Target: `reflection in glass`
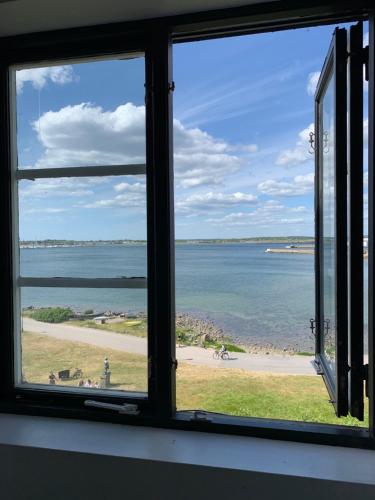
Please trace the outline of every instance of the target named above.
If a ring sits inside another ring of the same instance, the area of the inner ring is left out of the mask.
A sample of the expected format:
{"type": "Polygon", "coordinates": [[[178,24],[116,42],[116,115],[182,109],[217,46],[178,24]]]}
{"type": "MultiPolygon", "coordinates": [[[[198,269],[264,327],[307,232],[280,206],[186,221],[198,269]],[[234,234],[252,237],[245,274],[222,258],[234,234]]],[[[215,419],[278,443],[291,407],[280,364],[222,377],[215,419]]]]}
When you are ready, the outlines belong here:
{"type": "Polygon", "coordinates": [[[322,332],[322,352],[324,355],[333,376],[335,376],[335,360],[336,314],[335,286],[336,280],[336,266],[335,247],[336,243],[335,222],[335,173],[334,150],[335,145],[334,112],[334,82],[332,74],[320,105],[320,144],[322,187],[322,275],[323,297],[322,309],[323,323],[320,327],[322,332]]]}

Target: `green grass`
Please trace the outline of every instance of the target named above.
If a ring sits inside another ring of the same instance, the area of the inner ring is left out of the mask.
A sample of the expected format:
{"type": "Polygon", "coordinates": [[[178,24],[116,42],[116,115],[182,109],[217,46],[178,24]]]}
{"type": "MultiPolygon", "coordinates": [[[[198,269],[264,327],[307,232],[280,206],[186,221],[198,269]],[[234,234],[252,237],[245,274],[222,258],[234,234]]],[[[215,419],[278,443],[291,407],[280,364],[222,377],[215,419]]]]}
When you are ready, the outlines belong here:
{"type": "Polygon", "coordinates": [[[328,394],[321,377],[308,376],[275,375],[262,373],[248,372],[241,370],[223,369],[185,365],[177,378],[177,397],[179,409],[202,409],[213,412],[226,413],[232,415],[322,423],[356,426],[368,426],[368,418],[362,423],[351,417],[347,417],[338,419],[335,415],[332,405],[329,401],[328,394]]]}
{"type": "MultiPolygon", "coordinates": [[[[90,320],[70,320],[67,324],[76,326],[93,328],[101,330],[110,331],[119,333],[132,335],[145,338],[147,337],[147,322],[143,319],[128,319],[112,323],[108,322],[103,324],[90,320]]],[[[182,327],[178,327],[176,330],[177,343],[183,345],[199,345],[198,341],[194,342],[193,338],[196,338],[196,333],[189,329],[182,327]]],[[[223,342],[226,348],[230,352],[246,352],[243,348],[234,344],[225,342],[226,341],[221,342],[210,340],[204,342],[203,346],[218,349],[220,348],[223,342]]]]}
{"type": "Polygon", "coordinates": [[[95,328],[96,329],[132,335],[139,337],[146,338],[147,336],[147,324],[145,320],[141,319],[127,319],[120,322],[99,324],[92,320],[70,320],[67,324],[83,327],[95,328]]]}
{"type": "Polygon", "coordinates": [[[242,353],[246,352],[243,348],[237,345],[230,343],[229,338],[224,338],[220,341],[212,340],[205,340],[202,345],[199,334],[195,331],[189,328],[185,327],[176,327],[176,340],[177,344],[188,346],[193,345],[200,345],[204,347],[209,348],[220,349],[223,344],[229,352],[238,352],[242,353]]]}
{"type": "MultiPolygon", "coordinates": [[[[177,372],[177,409],[198,409],[240,416],[247,416],[344,425],[368,425],[368,418],[363,424],[350,417],[338,419],[334,413],[333,407],[328,401],[328,395],[321,378],[317,376],[296,376],[249,372],[237,369],[221,369],[180,363],[177,372]]],[[[64,341],[36,334],[23,333],[22,340],[23,370],[26,380],[30,383],[48,383],[48,375],[51,370],[55,372],[64,369],[80,367],[83,371],[83,378],[98,381],[102,370],[104,357],[108,356],[110,361],[111,379],[114,389],[145,391],[147,387],[147,366],[146,357],[109,349],[100,348],[77,342],[64,341]]],[[[77,385],[77,380],[64,382],[68,385],[77,385]]]]}
{"type": "MultiPolygon", "coordinates": [[[[90,379],[94,382],[99,380],[103,370],[104,357],[109,356],[112,388],[134,391],[147,391],[147,364],[146,357],[138,355],[107,349],[99,348],[82,343],[59,340],[32,333],[22,332],[22,363],[24,376],[29,383],[48,383],[48,376],[51,370],[56,374],[59,370],[79,368],[83,370],[83,376],[85,380],[90,379]]],[[[64,381],[64,385],[77,385],[78,380],[64,381]]]]}
{"type": "Polygon", "coordinates": [[[73,315],[73,311],[69,308],[53,307],[46,308],[41,308],[31,311],[29,311],[27,315],[33,319],[38,321],[50,323],[61,323],[67,321],[73,315]]]}
{"type": "Polygon", "coordinates": [[[312,352],[304,351],[300,351],[296,353],[297,355],[304,356],[314,356],[314,353],[312,352]]]}
{"type": "Polygon", "coordinates": [[[225,342],[206,341],[203,345],[208,348],[220,349],[223,343],[228,352],[230,352],[245,353],[246,351],[241,347],[237,345],[225,342]]]}

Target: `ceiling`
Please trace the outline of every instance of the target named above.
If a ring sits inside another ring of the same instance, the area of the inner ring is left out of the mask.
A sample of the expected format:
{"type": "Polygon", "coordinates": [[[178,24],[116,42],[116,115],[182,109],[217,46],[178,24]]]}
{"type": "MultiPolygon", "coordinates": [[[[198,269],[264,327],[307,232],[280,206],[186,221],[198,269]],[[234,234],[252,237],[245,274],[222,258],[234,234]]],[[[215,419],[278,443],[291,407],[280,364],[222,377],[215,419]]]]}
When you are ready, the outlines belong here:
{"type": "Polygon", "coordinates": [[[0,0],[0,36],[6,36],[74,27],[153,18],[240,6],[259,3],[265,0],[0,0]]]}

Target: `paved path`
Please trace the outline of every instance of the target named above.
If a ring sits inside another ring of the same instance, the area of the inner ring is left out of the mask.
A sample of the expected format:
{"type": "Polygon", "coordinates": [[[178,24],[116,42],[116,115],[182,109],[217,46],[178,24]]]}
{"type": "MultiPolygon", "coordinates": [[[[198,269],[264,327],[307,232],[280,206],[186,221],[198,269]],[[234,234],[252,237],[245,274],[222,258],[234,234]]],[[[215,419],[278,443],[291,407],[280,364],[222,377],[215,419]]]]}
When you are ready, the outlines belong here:
{"type": "MultiPolygon", "coordinates": [[[[234,368],[260,372],[269,372],[282,374],[305,375],[316,375],[312,364],[313,358],[308,356],[274,355],[239,353],[230,353],[230,360],[214,360],[212,356],[214,350],[191,346],[176,347],[178,362],[184,362],[196,365],[202,365],[220,368],[234,368]]],[[[23,329],[28,332],[40,334],[64,340],[77,341],[103,348],[108,348],[143,355],[147,355],[147,341],[143,338],[96,329],[63,324],[54,324],[38,322],[29,318],[23,318],[23,329]]]]}

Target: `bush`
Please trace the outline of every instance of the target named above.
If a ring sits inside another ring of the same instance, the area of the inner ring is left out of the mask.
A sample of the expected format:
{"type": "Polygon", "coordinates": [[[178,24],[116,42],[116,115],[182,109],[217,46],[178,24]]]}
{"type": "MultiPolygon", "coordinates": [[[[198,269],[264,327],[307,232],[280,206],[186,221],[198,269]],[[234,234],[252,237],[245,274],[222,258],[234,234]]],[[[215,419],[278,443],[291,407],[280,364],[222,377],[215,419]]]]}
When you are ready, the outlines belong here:
{"type": "Polygon", "coordinates": [[[84,314],[87,315],[92,314],[94,313],[93,309],[88,309],[84,311],[84,314]]]}
{"type": "Polygon", "coordinates": [[[30,317],[38,321],[50,323],[60,323],[66,321],[72,317],[74,313],[70,308],[53,307],[49,308],[44,308],[36,310],[30,314],[30,317]]]}

